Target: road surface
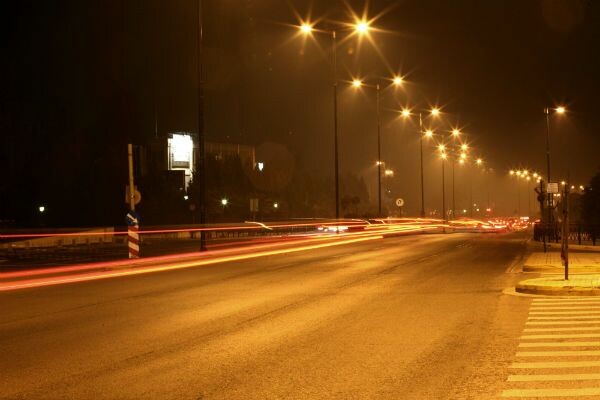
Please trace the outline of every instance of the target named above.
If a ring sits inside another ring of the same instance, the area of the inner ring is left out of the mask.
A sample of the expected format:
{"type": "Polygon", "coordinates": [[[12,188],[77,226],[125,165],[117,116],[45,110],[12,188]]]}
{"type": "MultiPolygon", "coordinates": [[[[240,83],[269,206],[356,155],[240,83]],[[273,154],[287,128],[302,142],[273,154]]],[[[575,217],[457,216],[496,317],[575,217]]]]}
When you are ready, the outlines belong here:
{"type": "Polygon", "coordinates": [[[280,398],[303,399],[390,399],[484,399],[497,397],[503,391],[532,299],[503,294],[520,276],[512,271],[526,253],[525,234],[437,234],[389,238],[315,250],[157,273],[0,293],[0,399],[263,399],[280,398]]]}

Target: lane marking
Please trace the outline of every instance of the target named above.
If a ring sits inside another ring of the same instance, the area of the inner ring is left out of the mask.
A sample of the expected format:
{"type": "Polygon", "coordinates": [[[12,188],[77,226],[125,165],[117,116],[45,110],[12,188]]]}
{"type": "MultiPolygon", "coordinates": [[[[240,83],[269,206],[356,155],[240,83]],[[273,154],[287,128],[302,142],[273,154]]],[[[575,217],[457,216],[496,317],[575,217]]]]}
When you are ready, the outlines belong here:
{"type": "Polygon", "coordinates": [[[524,382],[547,381],[564,381],[587,380],[600,380],[600,372],[595,374],[565,374],[557,375],[553,374],[539,375],[509,375],[507,381],[512,382],[524,382]]]}
{"type": "Polygon", "coordinates": [[[523,369],[535,369],[558,368],[568,368],[591,367],[596,367],[600,366],[600,361],[553,361],[549,362],[516,362],[511,364],[510,368],[523,369]]]}
{"type": "Polygon", "coordinates": [[[574,302],[568,301],[564,301],[542,302],[534,302],[533,301],[532,306],[537,307],[544,306],[565,305],[600,305],[600,300],[591,300],[589,301],[580,301],[574,302]]]}
{"type": "Polygon", "coordinates": [[[528,328],[523,330],[523,332],[553,332],[576,331],[600,331],[600,327],[556,327],[552,328],[528,328]]]}
{"type": "Polygon", "coordinates": [[[596,301],[600,301],[600,300],[595,297],[582,297],[580,298],[567,298],[553,299],[555,298],[549,299],[535,299],[534,298],[533,303],[542,303],[563,302],[583,302],[596,301]]]}
{"type": "Polygon", "coordinates": [[[572,321],[528,321],[527,320],[526,325],[572,325],[593,324],[600,324],[600,320],[596,319],[593,320],[579,321],[576,320],[572,321]]]}
{"type": "Polygon", "coordinates": [[[569,351],[532,351],[518,352],[516,353],[517,357],[552,357],[575,356],[595,356],[600,355],[600,350],[573,350],[569,351]]]}
{"type": "Polygon", "coordinates": [[[563,397],[586,396],[600,395],[600,387],[598,388],[588,388],[566,389],[514,389],[504,390],[502,393],[502,397],[563,397]]]}
{"type": "Polygon", "coordinates": [[[572,338],[600,338],[600,333],[586,333],[582,334],[555,334],[529,335],[525,335],[521,336],[521,339],[549,339],[572,338]]]}
{"type": "Polygon", "coordinates": [[[565,341],[561,342],[531,342],[519,343],[518,347],[526,348],[539,347],[600,347],[600,341],[565,341]]]}

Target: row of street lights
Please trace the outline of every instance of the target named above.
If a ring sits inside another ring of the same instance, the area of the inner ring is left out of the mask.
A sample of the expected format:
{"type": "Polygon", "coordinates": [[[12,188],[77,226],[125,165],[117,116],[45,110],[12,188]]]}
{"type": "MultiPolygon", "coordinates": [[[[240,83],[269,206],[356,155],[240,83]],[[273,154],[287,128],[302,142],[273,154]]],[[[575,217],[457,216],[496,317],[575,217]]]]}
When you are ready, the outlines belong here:
{"type": "MultiPolygon", "coordinates": [[[[333,100],[334,168],[335,190],[335,214],[337,220],[340,216],[339,207],[339,187],[338,114],[337,90],[339,81],[337,67],[337,33],[335,29],[331,30],[315,29],[313,24],[304,21],[299,27],[299,31],[306,36],[315,33],[323,33],[331,37],[331,46],[333,74],[333,100]]],[[[366,84],[360,79],[355,78],[351,82],[351,86],[356,89],[365,88],[375,89],[376,95],[377,141],[377,167],[378,179],[377,183],[378,201],[378,215],[382,216],[381,184],[383,163],[381,159],[381,112],[380,101],[382,85],[380,81],[374,84],[366,84]]],[[[438,117],[441,112],[438,106],[430,109],[414,112],[408,108],[401,109],[401,117],[408,118],[417,113],[419,118],[420,151],[421,217],[425,217],[425,209],[424,200],[425,196],[423,162],[423,138],[431,138],[434,134],[431,129],[425,130],[423,126],[423,114],[433,117],[438,117]]],[[[354,34],[359,35],[367,35],[371,28],[367,20],[357,20],[354,24],[350,24],[354,34]]],[[[464,143],[460,145],[462,151],[458,162],[463,165],[467,160],[467,145],[464,143]]],[[[443,218],[446,219],[445,194],[445,176],[442,176],[442,188],[443,206],[442,210],[443,218]]],[[[400,87],[404,81],[401,76],[395,76],[389,80],[394,87],[400,87]]],[[[454,167],[454,158],[453,161],[453,216],[455,212],[454,167]]],[[[442,171],[444,175],[444,161],[448,156],[445,150],[440,152],[442,157],[442,171]]],[[[452,132],[454,140],[458,139],[460,131],[455,128],[452,132]]],[[[475,164],[480,165],[483,160],[477,159],[475,164]]],[[[386,177],[391,170],[385,169],[386,177]]]]}

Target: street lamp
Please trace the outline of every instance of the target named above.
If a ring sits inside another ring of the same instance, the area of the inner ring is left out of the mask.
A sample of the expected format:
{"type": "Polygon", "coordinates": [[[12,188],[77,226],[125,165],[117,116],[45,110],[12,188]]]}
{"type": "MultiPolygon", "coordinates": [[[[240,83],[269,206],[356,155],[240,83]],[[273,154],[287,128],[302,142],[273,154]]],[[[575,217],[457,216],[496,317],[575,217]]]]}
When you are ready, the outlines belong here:
{"type": "Polygon", "coordinates": [[[444,152],[445,146],[443,145],[439,145],[438,148],[441,152],[440,158],[441,156],[442,172],[442,221],[445,222],[446,220],[446,213],[445,192],[445,161],[447,157],[446,153],[444,152]]]}
{"type": "MultiPolygon", "coordinates": [[[[352,82],[352,87],[356,89],[363,87],[375,88],[376,92],[376,105],[377,127],[377,156],[378,164],[377,162],[378,182],[377,180],[378,188],[377,192],[378,194],[378,216],[382,217],[381,188],[382,165],[381,156],[381,124],[380,101],[381,86],[379,82],[374,85],[365,85],[362,80],[355,78],[352,82]]],[[[397,86],[401,85],[402,81],[401,77],[395,77],[392,81],[392,86],[397,86]]]]}
{"type": "MultiPolygon", "coordinates": [[[[425,131],[423,127],[423,121],[422,114],[421,110],[418,114],[419,118],[420,152],[420,172],[421,194],[421,208],[420,215],[423,219],[425,216],[424,189],[424,174],[423,151],[423,138],[433,138],[433,131],[429,129],[425,131]]],[[[409,108],[404,108],[400,114],[405,118],[411,117],[411,112],[409,108]]],[[[433,107],[432,109],[427,111],[430,115],[435,117],[439,115],[439,108],[433,107]]]]}
{"type": "MultiPolygon", "coordinates": [[[[334,148],[334,174],[335,196],[335,218],[339,219],[340,215],[339,186],[339,166],[338,143],[338,110],[337,92],[338,82],[337,59],[337,31],[334,29],[328,31],[319,30],[319,32],[325,33],[331,37],[333,80],[333,112],[334,148]]],[[[356,22],[354,25],[355,32],[359,35],[369,34],[370,26],[368,21],[361,20],[356,22]]],[[[311,24],[304,21],[298,28],[301,33],[306,36],[311,35],[316,31],[311,24]]]]}

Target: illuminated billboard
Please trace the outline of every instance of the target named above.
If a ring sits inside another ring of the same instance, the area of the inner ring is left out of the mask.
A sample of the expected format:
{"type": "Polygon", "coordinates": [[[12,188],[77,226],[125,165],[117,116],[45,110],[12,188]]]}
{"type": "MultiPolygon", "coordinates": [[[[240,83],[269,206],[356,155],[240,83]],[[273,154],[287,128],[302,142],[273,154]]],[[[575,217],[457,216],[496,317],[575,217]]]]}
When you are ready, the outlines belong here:
{"type": "Polygon", "coordinates": [[[186,190],[192,178],[192,174],[194,163],[194,144],[192,136],[186,133],[173,133],[169,139],[168,137],[168,170],[183,170],[185,174],[185,184],[186,190]]]}

